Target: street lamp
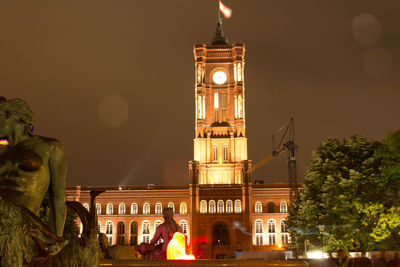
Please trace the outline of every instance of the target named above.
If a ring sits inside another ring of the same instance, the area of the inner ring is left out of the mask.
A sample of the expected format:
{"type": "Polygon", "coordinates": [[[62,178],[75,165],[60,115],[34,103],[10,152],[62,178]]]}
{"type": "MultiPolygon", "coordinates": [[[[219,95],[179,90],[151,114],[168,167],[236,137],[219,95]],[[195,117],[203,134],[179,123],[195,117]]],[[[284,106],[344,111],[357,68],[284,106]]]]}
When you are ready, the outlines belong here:
{"type": "Polygon", "coordinates": [[[325,225],[321,224],[319,225],[318,226],[321,238],[321,256],[323,259],[323,244],[324,246],[323,239],[323,234],[325,231],[325,225]]]}

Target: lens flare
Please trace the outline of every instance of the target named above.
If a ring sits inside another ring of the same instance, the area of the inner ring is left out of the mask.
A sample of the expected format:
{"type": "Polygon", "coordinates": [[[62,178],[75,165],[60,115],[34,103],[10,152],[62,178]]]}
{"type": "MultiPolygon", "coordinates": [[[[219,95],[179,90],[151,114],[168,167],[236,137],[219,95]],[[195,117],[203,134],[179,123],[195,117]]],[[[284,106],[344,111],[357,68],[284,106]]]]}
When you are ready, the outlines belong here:
{"type": "Polygon", "coordinates": [[[179,232],[175,232],[167,247],[167,259],[170,260],[195,260],[195,259],[194,255],[190,255],[186,254],[186,238],[184,234],[179,232]]]}

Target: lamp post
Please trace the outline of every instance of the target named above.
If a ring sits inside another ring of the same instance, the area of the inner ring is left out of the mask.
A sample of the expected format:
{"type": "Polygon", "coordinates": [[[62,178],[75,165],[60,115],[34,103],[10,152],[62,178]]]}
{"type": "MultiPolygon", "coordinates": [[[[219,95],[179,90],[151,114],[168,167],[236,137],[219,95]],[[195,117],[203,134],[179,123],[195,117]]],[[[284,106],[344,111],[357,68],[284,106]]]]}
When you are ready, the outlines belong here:
{"type": "Polygon", "coordinates": [[[321,238],[321,256],[323,260],[323,244],[324,246],[323,239],[323,234],[325,230],[325,225],[322,224],[318,225],[318,226],[321,238]]]}

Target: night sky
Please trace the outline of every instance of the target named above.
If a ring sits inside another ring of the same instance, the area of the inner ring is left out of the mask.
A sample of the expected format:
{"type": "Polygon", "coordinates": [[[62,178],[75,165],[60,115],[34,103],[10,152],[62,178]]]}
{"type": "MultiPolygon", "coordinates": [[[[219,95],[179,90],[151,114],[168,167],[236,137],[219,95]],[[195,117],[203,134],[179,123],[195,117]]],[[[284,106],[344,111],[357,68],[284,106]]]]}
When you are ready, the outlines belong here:
{"type": "MultiPolygon", "coordinates": [[[[3,1],[0,5],[0,94],[10,98],[23,98],[30,104],[37,117],[35,134],[58,138],[64,146],[69,158],[67,185],[140,185],[149,183],[171,185],[188,183],[188,161],[193,158],[194,118],[194,70],[193,45],[197,43],[209,43],[214,35],[218,2],[214,0],[188,1],[97,0],[92,1],[3,1]]],[[[271,134],[279,135],[279,128],[287,122],[291,116],[295,117],[298,169],[301,181],[312,153],[326,137],[344,138],[358,133],[374,140],[382,140],[387,133],[400,128],[400,1],[298,0],[224,0],[225,4],[233,10],[232,18],[224,21],[224,32],[230,43],[243,42],[246,46],[245,84],[246,88],[246,118],[249,158],[255,163],[271,152],[271,134]]],[[[285,152],[252,174],[254,179],[264,179],[266,183],[288,183],[285,152]]]]}

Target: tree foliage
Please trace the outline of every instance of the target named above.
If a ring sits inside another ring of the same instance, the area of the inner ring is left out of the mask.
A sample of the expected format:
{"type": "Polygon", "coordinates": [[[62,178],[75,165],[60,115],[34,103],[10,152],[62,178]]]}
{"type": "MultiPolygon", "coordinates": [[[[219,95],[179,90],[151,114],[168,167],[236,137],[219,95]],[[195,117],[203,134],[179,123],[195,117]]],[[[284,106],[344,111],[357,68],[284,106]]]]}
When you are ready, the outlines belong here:
{"type": "Polygon", "coordinates": [[[379,174],[379,179],[376,180],[375,187],[375,194],[381,197],[378,202],[370,202],[366,204],[358,206],[359,211],[366,216],[363,217],[363,224],[372,226],[372,231],[370,234],[376,242],[379,249],[400,249],[400,237],[400,131],[388,134],[383,143],[375,151],[374,157],[380,161],[379,174]]]}
{"type": "Polygon", "coordinates": [[[341,141],[337,139],[327,139],[312,155],[311,163],[305,177],[303,188],[298,197],[295,207],[290,210],[289,224],[293,241],[301,251],[306,240],[310,242],[312,246],[320,247],[321,243],[318,225],[325,225],[325,231],[323,237],[325,251],[344,249],[349,250],[368,251],[376,249],[387,249],[396,247],[396,232],[400,222],[400,217],[398,201],[399,197],[399,185],[400,169],[398,161],[400,157],[399,140],[400,134],[391,134],[383,144],[369,141],[360,135],[352,136],[341,141]],[[398,155],[394,156],[395,150],[398,155]]]}

